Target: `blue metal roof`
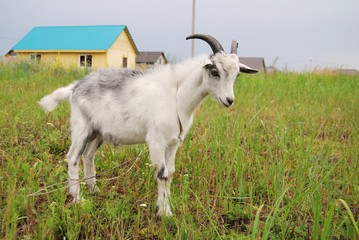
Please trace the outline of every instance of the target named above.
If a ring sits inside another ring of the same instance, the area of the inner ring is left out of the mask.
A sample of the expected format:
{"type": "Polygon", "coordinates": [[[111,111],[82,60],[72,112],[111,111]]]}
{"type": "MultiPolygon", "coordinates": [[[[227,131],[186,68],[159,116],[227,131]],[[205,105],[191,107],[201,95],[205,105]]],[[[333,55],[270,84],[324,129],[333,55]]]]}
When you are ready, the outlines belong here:
{"type": "Polygon", "coordinates": [[[35,27],[22,39],[14,46],[13,50],[17,51],[22,50],[106,50],[110,48],[121,33],[126,29],[126,25],[113,25],[109,26],[70,26],[48,27],[35,27]]]}

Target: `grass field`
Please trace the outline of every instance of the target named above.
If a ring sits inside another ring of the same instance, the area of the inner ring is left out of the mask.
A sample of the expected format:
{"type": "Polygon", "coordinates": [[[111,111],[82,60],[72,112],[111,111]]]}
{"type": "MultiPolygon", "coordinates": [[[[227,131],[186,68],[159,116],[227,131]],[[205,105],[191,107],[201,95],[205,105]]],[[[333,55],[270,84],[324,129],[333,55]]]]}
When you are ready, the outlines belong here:
{"type": "Polygon", "coordinates": [[[171,201],[174,209],[174,217],[155,220],[156,183],[150,162],[147,146],[141,145],[114,148],[110,145],[102,146],[96,157],[100,193],[92,195],[82,187],[85,201],[77,205],[71,204],[67,191],[67,166],[65,156],[70,144],[69,133],[69,104],[61,104],[52,114],[46,114],[36,103],[42,96],[83,76],[86,72],[74,69],[65,70],[60,67],[35,66],[25,63],[0,66],[0,239],[221,239],[359,239],[359,77],[330,74],[304,74],[282,73],[267,75],[240,76],[235,85],[236,99],[234,107],[227,109],[208,98],[198,111],[192,128],[177,154],[171,201]],[[28,196],[42,189],[48,194],[28,196]]]}

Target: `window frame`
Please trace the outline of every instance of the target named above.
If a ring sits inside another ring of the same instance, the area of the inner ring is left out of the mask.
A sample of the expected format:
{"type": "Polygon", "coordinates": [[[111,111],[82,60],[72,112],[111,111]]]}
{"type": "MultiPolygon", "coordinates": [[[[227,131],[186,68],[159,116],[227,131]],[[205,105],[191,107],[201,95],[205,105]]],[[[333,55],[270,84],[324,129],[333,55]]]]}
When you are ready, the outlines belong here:
{"type": "Polygon", "coordinates": [[[92,68],[93,66],[93,54],[80,54],[79,57],[79,67],[82,68],[92,68]],[[84,66],[82,63],[81,58],[84,57],[84,66]],[[91,58],[89,63],[88,58],[89,57],[91,58]]]}
{"type": "Polygon", "coordinates": [[[37,53],[31,53],[30,56],[30,62],[39,63],[41,60],[41,54],[37,53]]]}

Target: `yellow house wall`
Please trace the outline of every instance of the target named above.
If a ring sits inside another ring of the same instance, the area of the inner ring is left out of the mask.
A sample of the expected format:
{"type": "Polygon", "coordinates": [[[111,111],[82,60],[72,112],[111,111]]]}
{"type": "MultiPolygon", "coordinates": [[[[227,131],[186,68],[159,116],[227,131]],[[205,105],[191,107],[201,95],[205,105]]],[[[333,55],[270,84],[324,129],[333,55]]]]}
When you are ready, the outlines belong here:
{"type": "MultiPolygon", "coordinates": [[[[66,67],[80,67],[79,62],[80,55],[88,54],[86,55],[92,55],[92,67],[95,68],[105,68],[107,67],[107,63],[106,52],[43,52],[39,51],[35,54],[41,54],[41,62],[51,63],[49,64],[59,63],[66,67]]],[[[17,59],[22,61],[23,60],[27,61],[30,60],[30,55],[35,53],[36,52],[17,52],[17,59]]]]}
{"type": "Polygon", "coordinates": [[[131,43],[130,38],[127,32],[128,31],[123,31],[108,51],[107,54],[107,63],[108,67],[123,67],[123,57],[127,58],[127,68],[131,69],[135,69],[136,67],[136,57],[137,55],[133,46],[131,43]]]}

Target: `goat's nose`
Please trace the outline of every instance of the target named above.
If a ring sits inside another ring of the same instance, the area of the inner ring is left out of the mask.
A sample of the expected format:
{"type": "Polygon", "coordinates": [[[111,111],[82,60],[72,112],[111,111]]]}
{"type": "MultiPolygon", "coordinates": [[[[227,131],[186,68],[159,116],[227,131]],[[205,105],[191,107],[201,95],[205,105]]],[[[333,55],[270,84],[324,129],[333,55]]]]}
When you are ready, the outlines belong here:
{"type": "Polygon", "coordinates": [[[234,99],[232,98],[226,98],[227,102],[228,102],[229,106],[233,104],[232,103],[234,102],[234,99]]]}

